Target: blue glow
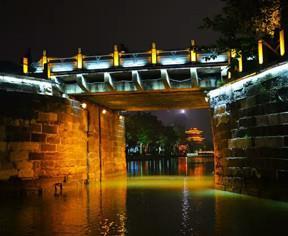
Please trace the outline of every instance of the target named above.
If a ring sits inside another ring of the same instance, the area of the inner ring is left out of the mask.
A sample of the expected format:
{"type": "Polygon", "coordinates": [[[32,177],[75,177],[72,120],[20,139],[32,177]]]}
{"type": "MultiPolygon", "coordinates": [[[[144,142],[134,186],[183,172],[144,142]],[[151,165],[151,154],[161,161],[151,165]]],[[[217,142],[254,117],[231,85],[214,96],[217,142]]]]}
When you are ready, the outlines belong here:
{"type": "Polygon", "coordinates": [[[197,60],[201,63],[216,63],[227,62],[228,60],[228,56],[225,54],[217,55],[217,57],[215,58],[210,58],[208,61],[207,58],[208,58],[213,54],[198,54],[198,58],[197,60]]]}
{"type": "Polygon", "coordinates": [[[85,68],[89,70],[106,69],[111,67],[112,65],[108,62],[110,61],[91,61],[89,62],[84,62],[85,64],[84,63],[85,68]]]}
{"type": "Polygon", "coordinates": [[[43,73],[44,71],[44,69],[43,68],[39,66],[40,67],[36,67],[35,73],[43,73]]]}
{"type": "Polygon", "coordinates": [[[288,63],[283,63],[285,64],[278,65],[274,67],[269,68],[264,71],[259,73],[260,74],[252,74],[251,76],[245,77],[239,80],[228,83],[221,87],[217,89],[210,91],[208,94],[209,97],[213,97],[217,96],[221,94],[228,94],[231,98],[233,93],[234,95],[234,91],[238,90],[242,88],[243,88],[244,84],[251,81],[253,83],[259,79],[264,78],[269,75],[273,77],[280,75],[282,73],[287,73],[288,69],[288,63]]]}
{"type": "Polygon", "coordinates": [[[147,60],[143,59],[133,58],[129,59],[131,58],[127,59],[128,58],[124,59],[122,64],[124,68],[125,67],[138,67],[145,66],[147,64],[147,60]]]}
{"type": "Polygon", "coordinates": [[[73,63],[58,63],[56,64],[57,63],[51,65],[51,71],[54,72],[61,72],[72,71],[74,70],[74,66],[73,63]]]}
{"type": "Polygon", "coordinates": [[[182,56],[168,56],[166,57],[161,57],[160,62],[163,65],[176,65],[183,64],[187,63],[187,58],[182,56]]]}

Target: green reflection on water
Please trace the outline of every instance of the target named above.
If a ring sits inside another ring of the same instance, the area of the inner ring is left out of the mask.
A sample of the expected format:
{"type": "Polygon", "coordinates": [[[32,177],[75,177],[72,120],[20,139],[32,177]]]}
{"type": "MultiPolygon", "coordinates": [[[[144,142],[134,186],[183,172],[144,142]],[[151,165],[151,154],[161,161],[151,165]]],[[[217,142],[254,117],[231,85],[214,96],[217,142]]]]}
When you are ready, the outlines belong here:
{"type": "Polygon", "coordinates": [[[191,165],[186,168],[186,163],[174,165],[176,169],[185,175],[181,176],[169,176],[165,175],[128,177],[124,179],[105,182],[101,184],[91,184],[87,187],[69,190],[64,188],[64,195],[55,197],[51,194],[44,194],[42,198],[35,196],[7,198],[2,196],[0,203],[0,235],[110,235],[216,235],[288,235],[287,221],[288,217],[288,203],[272,201],[213,189],[213,175],[206,176],[206,167],[195,166],[191,165]]]}

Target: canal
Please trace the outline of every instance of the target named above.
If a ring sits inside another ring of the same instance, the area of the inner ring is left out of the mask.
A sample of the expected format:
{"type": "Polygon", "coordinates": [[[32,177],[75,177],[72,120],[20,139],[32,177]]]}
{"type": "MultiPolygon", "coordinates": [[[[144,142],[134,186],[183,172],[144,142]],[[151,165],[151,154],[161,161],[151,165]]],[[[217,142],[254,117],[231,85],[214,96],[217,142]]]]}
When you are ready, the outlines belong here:
{"type": "Polygon", "coordinates": [[[31,195],[23,197],[12,197],[1,196],[0,207],[0,235],[138,235],[150,236],[155,235],[262,235],[288,235],[288,203],[279,202],[219,191],[213,190],[213,164],[197,164],[186,158],[172,159],[148,161],[129,161],[127,167],[129,177],[125,180],[119,180],[83,188],[65,190],[61,196],[55,196],[51,194],[45,194],[41,197],[31,195]]]}

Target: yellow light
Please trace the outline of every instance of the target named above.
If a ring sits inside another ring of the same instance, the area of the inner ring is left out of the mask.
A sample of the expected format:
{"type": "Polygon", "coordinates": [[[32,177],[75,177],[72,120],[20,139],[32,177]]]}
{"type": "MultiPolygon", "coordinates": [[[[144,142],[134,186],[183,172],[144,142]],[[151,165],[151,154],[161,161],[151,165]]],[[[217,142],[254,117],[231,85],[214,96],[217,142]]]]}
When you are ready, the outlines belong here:
{"type": "Polygon", "coordinates": [[[120,115],[119,118],[120,120],[124,120],[124,116],[120,115]]]}
{"type": "Polygon", "coordinates": [[[29,72],[29,62],[27,57],[24,57],[23,60],[23,73],[26,74],[29,72]]]}
{"type": "Polygon", "coordinates": [[[82,103],[81,106],[84,110],[85,109],[87,108],[87,104],[86,103],[82,103]]]}
{"type": "Polygon", "coordinates": [[[152,64],[155,64],[153,65],[157,64],[157,54],[156,43],[154,42],[152,43],[151,56],[151,60],[152,64]]]}
{"type": "Polygon", "coordinates": [[[120,65],[119,54],[118,48],[117,45],[114,45],[113,60],[113,64],[116,68],[117,67],[120,65]]]}
{"type": "Polygon", "coordinates": [[[286,31],[282,30],[280,32],[280,55],[283,56],[285,55],[285,32],[286,31]]]}
{"type": "Polygon", "coordinates": [[[196,62],[197,60],[197,54],[195,48],[196,44],[195,40],[191,40],[191,45],[192,47],[190,52],[190,56],[191,62],[196,62]]]}
{"type": "Polygon", "coordinates": [[[196,62],[197,60],[197,54],[194,48],[193,50],[192,48],[191,53],[191,62],[196,62]]]}
{"type": "Polygon", "coordinates": [[[238,59],[237,57],[238,63],[238,72],[241,72],[239,73],[243,72],[243,61],[242,52],[238,53],[240,54],[239,57],[238,59]]]}
{"type": "Polygon", "coordinates": [[[258,61],[261,66],[264,62],[263,49],[263,42],[264,41],[260,40],[258,42],[258,61]]]}
{"type": "Polygon", "coordinates": [[[83,67],[83,57],[82,53],[81,48],[78,49],[77,60],[77,67],[78,69],[82,69],[83,67]]]}
{"type": "Polygon", "coordinates": [[[230,71],[228,73],[228,79],[231,79],[232,77],[232,75],[230,71]]]}
{"type": "Polygon", "coordinates": [[[49,63],[47,63],[47,78],[50,79],[51,77],[51,67],[49,63]]]}
{"type": "Polygon", "coordinates": [[[42,63],[43,67],[47,62],[47,57],[46,50],[43,50],[42,63]]]}
{"type": "Polygon", "coordinates": [[[102,114],[106,114],[107,112],[107,110],[103,109],[102,112],[102,114]]]}

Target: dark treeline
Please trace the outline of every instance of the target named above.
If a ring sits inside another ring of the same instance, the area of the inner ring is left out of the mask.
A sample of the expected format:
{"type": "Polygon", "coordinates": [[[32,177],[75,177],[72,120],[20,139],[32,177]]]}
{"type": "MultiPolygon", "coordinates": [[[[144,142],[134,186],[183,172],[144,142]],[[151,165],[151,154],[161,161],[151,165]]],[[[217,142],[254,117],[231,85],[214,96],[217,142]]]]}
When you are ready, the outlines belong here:
{"type": "Polygon", "coordinates": [[[127,151],[128,155],[142,155],[146,154],[159,155],[177,155],[178,149],[177,151],[178,144],[185,141],[185,127],[180,125],[172,126],[165,126],[157,117],[150,114],[146,112],[138,112],[126,115],[126,135],[127,151]]]}

